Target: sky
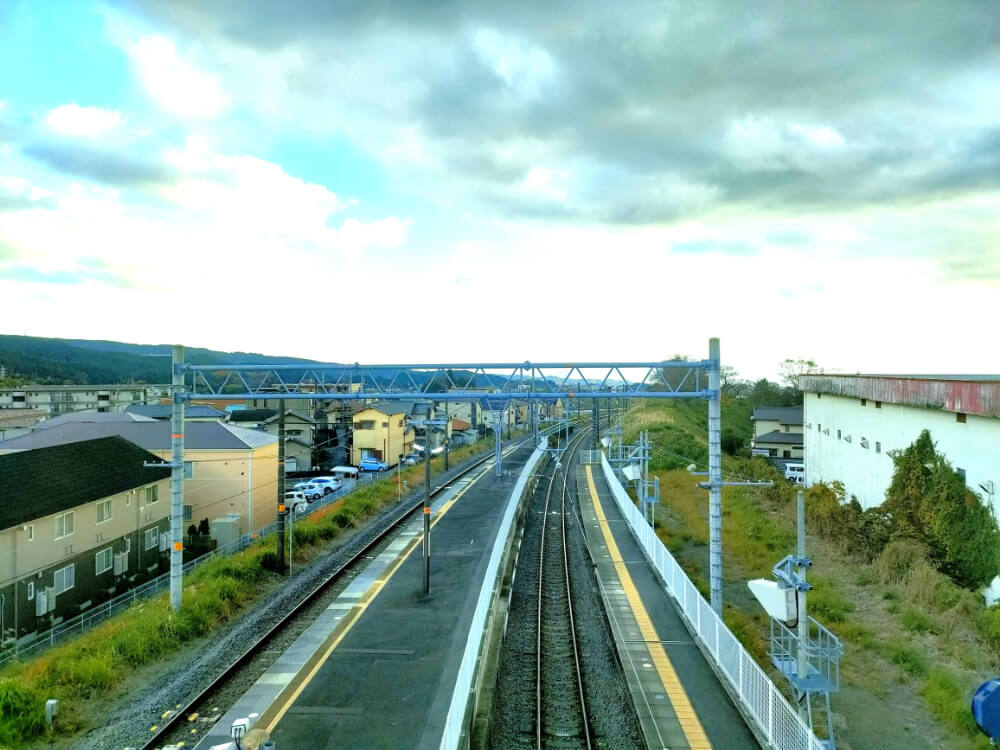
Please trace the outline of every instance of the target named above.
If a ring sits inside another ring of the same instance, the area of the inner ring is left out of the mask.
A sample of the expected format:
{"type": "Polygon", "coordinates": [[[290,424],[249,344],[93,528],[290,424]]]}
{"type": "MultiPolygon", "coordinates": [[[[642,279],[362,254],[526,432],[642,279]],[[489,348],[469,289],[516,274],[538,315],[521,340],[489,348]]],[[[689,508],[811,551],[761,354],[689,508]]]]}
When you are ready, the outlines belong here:
{"type": "Polygon", "coordinates": [[[1000,12],[977,0],[785,3],[683,2],[359,2],[235,0],[25,1],[0,2],[0,333],[200,346],[342,362],[579,361],[707,357],[709,337],[721,338],[722,361],[748,377],[774,376],[782,359],[803,357],[842,372],[997,372],[1000,289],[1000,12]]]}

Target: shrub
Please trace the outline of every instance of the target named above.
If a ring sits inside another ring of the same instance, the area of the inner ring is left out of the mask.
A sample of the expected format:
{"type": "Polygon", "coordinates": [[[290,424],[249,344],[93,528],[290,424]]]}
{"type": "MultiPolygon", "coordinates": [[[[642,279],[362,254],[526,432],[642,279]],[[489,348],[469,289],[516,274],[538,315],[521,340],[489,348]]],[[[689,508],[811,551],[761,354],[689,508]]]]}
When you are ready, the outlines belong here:
{"type": "Polygon", "coordinates": [[[901,540],[890,543],[874,561],[873,570],[878,579],[885,583],[892,584],[900,584],[906,581],[914,565],[920,560],[924,559],[925,551],[922,545],[911,540],[901,540]]]}
{"type": "Polygon", "coordinates": [[[260,555],[259,560],[261,566],[264,570],[277,573],[280,572],[276,553],[272,551],[267,551],[260,555]]]}
{"type": "Polygon", "coordinates": [[[42,734],[46,731],[44,704],[40,696],[34,691],[24,687],[11,680],[0,680],[0,743],[10,744],[42,734]]]}
{"type": "Polygon", "coordinates": [[[922,677],[927,673],[928,669],[926,659],[920,651],[895,639],[891,640],[878,646],[878,650],[885,658],[901,667],[909,676],[922,677]]]}
{"type": "Polygon", "coordinates": [[[968,697],[960,686],[955,676],[944,669],[935,668],[930,671],[921,690],[921,694],[934,715],[956,730],[967,735],[978,735],[978,729],[970,710],[968,697]]]}

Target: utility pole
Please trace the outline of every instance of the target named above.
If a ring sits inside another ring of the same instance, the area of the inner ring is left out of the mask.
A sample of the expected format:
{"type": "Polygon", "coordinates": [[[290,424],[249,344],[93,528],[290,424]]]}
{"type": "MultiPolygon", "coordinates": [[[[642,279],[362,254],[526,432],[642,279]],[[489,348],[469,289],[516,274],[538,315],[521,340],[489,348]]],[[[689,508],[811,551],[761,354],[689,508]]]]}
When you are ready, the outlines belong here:
{"type": "Polygon", "coordinates": [[[171,464],[171,531],[170,576],[171,606],[173,611],[178,611],[182,603],[183,567],[183,539],[182,535],[184,483],[184,419],[185,407],[183,399],[184,385],[184,346],[175,344],[172,353],[172,371],[171,446],[172,451],[171,464]]]}
{"type": "MultiPolygon", "coordinates": [[[[806,597],[809,586],[806,582],[806,573],[810,563],[806,555],[804,492],[800,489],[797,494],[797,572],[800,585],[796,586],[796,594],[798,598],[798,630],[797,675],[800,681],[805,681],[808,676],[808,661],[809,623],[807,614],[806,597]]],[[[799,715],[811,725],[808,715],[808,699],[799,703],[799,715]]]]}
{"type": "Polygon", "coordinates": [[[281,573],[285,572],[285,529],[287,513],[287,507],[285,503],[285,486],[286,482],[285,473],[285,399],[279,399],[278,442],[278,503],[277,526],[277,547],[278,569],[281,573]]]}
{"type": "Polygon", "coordinates": [[[709,491],[710,561],[710,582],[711,604],[714,611],[721,617],[723,613],[722,606],[722,552],[721,548],[722,530],[721,492],[722,486],[721,453],[720,353],[720,340],[712,337],[709,341],[709,359],[708,376],[710,393],[708,407],[709,491]]]}
{"type": "Polygon", "coordinates": [[[446,400],[445,405],[444,448],[444,465],[443,469],[446,473],[449,469],[449,445],[450,441],[449,436],[449,428],[450,424],[448,408],[448,403],[446,400]]]}

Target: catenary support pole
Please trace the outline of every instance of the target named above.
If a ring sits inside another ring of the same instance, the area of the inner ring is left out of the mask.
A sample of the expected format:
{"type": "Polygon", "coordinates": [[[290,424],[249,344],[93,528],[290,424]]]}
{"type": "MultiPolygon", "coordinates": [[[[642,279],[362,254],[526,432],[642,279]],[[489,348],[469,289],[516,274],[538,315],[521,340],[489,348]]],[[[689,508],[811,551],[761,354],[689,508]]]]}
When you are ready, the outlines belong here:
{"type": "Polygon", "coordinates": [[[497,477],[502,477],[502,438],[501,433],[503,416],[505,412],[495,409],[493,411],[494,416],[493,423],[495,439],[495,472],[497,477]]]}
{"type": "Polygon", "coordinates": [[[285,569],[285,529],[288,510],[285,500],[285,487],[286,483],[285,470],[285,403],[284,399],[279,399],[278,442],[278,488],[277,541],[277,550],[278,570],[283,573],[285,569]]]}
{"type": "MultiPolygon", "coordinates": [[[[806,578],[807,566],[804,561],[806,554],[804,492],[800,489],[797,494],[797,540],[798,576],[800,584],[796,593],[798,600],[798,627],[797,631],[798,639],[797,670],[798,679],[804,681],[808,675],[808,651],[809,629],[806,602],[806,578]]],[[[808,697],[799,703],[800,715],[808,721],[808,697]]]]}
{"type": "Polygon", "coordinates": [[[449,415],[448,402],[445,402],[445,415],[444,438],[444,464],[443,469],[446,473],[449,469],[449,447],[450,439],[449,435],[450,427],[450,420],[449,415]]]}
{"type": "Polygon", "coordinates": [[[599,401],[596,399],[592,399],[592,414],[593,434],[592,438],[594,451],[599,451],[601,447],[600,440],[600,421],[599,401]]]}
{"type": "Polygon", "coordinates": [[[423,554],[424,562],[423,589],[425,595],[430,593],[430,525],[431,483],[431,466],[430,435],[431,427],[428,423],[425,428],[425,483],[423,517],[423,554]]]}
{"type": "Polygon", "coordinates": [[[712,337],[709,341],[709,359],[708,376],[710,393],[708,407],[708,429],[709,467],[708,471],[709,497],[710,553],[710,587],[711,605],[716,614],[722,615],[722,551],[721,547],[722,535],[721,526],[722,522],[721,499],[722,484],[721,455],[720,349],[720,340],[712,337]]]}
{"type": "Polygon", "coordinates": [[[182,534],[184,487],[184,420],[185,406],[182,397],[184,389],[184,346],[175,344],[172,351],[172,370],[171,445],[172,452],[171,485],[171,518],[170,579],[171,605],[173,612],[181,608],[182,600],[183,572],[183,539],[182,534]]]}

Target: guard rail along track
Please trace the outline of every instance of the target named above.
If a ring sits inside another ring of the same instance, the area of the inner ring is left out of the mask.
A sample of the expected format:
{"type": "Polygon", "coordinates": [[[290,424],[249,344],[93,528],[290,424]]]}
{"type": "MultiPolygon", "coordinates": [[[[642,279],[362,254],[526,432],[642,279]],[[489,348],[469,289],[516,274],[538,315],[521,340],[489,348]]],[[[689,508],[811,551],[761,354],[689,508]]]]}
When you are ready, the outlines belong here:
{"type": "MultiPolygon", "coordinates": [[[[221,673],[159,726],[156,731],[143,745],[143,750],[151,750],[162,746],[163,742],[181,725],[187,721],[187,716],[224,685],[236,671],[249,662],[268,645],[273,638],[300,616],[302,612],[330,586],[397,528],[413,513],[423,508],[423,493],[419,493],[418,499],[401,507],[378,534],[336,569],[221,673]]],[[[473,461],[443,478],[445,482],[431,490],[431,497],[437,495],[454,482],[495,457],[490,450],[484,456],[473,461]]],[[[532,439],[530,436],[512,443],[516,444],[532,439]]],[[[547,434],[550,430],[539,431],[539,435],[547,434]]]]}

